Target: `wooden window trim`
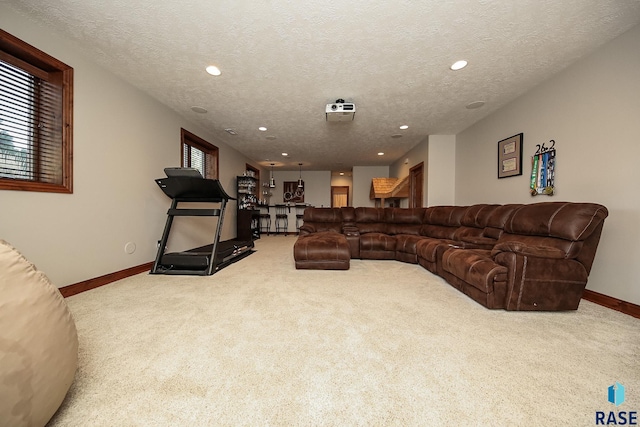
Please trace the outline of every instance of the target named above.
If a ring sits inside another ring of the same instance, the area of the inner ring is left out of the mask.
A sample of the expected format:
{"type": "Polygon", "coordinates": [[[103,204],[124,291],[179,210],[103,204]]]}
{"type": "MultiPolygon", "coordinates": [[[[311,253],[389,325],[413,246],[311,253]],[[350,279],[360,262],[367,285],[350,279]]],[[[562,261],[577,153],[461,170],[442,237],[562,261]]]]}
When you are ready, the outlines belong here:
{"type": "Polygon", "coordinates": [[[219,151],[218,147],[190,132],[183,128],[181,128],[181,142],[180,147],[181,155],[180,164],[184,165],[184,144],[194,146],[215,159],[215,176],[207,177],[204,178],[219,179],[219,151]]]}
{"type": "Polygon", "coordinates": [[[13,190],[64,193],[73,193],[73,68],[27,43],[0,29],[0,59],[33,75],[61,86],[62,98],[61,106],[62,110],[61,148],[62,168],[62,180],[61,184],[48,183],[16,179],[0,178],[0,189],[13,190]]]}

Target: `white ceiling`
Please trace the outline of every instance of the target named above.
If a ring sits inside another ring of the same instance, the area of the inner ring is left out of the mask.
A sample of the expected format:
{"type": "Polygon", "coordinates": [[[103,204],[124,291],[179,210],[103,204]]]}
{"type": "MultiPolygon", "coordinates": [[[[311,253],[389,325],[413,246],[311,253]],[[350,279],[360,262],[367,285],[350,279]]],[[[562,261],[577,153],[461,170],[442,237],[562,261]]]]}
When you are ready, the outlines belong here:
{"type": "Polygon", "coordinates": [[[300,161],[306,170],[348,170],[353,166],[389,165],[431,134],[456,134],[640,22],[640,1],[636,0],[296,0],[47,0],[4,0],[10,6],[29,15],[76,41],[94,60],[265,167],[274,162],[278,168],[296,170],[300,161]],[[356,104],[357,111],[353,122],[326,122],[324,105],[339,98],[356,104]],[[203,71],[210,63],[219,66],[223,75],[214,78],[203,71]],[[448,67],[461,58],[470,62],[464,70],[453,72],[448,67]],[[483,108],[466,109],[467,103],[485,101],[483,108]],[[209,111],[202,115],[191,110],[196,105],[209,111]],[[237,136],[228,135],[226,128],[235,129],[237,136]],[[269,131],[259,132],[258,126],[266,126],[269,131]],[[403,124],[411,126],[405,131],[398,128],[403,124]]]}

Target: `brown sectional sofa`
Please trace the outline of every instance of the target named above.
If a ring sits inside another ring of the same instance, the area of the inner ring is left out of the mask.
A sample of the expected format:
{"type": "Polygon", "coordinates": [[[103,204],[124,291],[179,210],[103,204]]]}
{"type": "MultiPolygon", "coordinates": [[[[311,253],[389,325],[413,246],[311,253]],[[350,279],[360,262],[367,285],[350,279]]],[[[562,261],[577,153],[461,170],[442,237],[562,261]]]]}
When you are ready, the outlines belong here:
{"type": "Polygon", "coordinates": [[[486,307],[510,310],[576,310],[585,287],[608,211],[604,206],[592,203],[544,202],[531,204],[452,206],[439,206],[424,208],[307,208],[294,251],[295,266],[299,269],[349,269],[350,259],[394,260],[417,264],[442,277],[450,284],[486,307]]]}

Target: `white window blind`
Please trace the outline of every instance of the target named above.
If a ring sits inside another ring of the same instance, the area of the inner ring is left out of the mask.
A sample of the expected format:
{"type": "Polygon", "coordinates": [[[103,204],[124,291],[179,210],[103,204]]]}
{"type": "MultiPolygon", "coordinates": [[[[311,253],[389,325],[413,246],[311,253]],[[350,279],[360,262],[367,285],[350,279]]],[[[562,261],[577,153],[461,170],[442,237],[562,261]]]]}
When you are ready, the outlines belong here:
{"type": "Polygon", "coordinates": [[[210,179],[218,179],[218,148],[184,129],[181,129],[182,161],[182,167],[189,167],[198,169],[203,177],[210,179]]]}
{"type": "Polygon", "coordinates": [[[60,110],[61,100],[61,88],[29,73],[5,62],[0,60],[0,177],[5,178],[18,179],[57,184],[62,184],[62,115],[60,110]]]}

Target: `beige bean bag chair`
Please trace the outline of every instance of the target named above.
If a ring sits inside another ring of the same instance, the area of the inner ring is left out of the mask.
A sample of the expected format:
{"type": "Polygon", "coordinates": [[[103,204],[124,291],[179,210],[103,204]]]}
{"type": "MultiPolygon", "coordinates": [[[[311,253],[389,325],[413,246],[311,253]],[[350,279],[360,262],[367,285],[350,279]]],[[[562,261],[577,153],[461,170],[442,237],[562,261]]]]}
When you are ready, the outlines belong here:
{"type": "Polygon", "coordinates": [[[0,426],[44,426],[60,406],[73,381],[78,361],[78,342],[75,324],[61,293],[51,283],[48,278],[9,244],[0,239],[0,426]]]}

